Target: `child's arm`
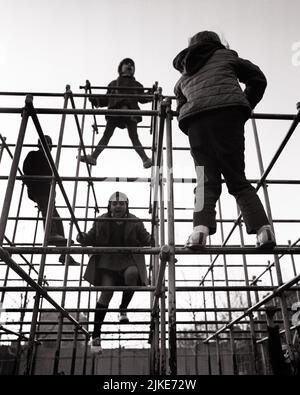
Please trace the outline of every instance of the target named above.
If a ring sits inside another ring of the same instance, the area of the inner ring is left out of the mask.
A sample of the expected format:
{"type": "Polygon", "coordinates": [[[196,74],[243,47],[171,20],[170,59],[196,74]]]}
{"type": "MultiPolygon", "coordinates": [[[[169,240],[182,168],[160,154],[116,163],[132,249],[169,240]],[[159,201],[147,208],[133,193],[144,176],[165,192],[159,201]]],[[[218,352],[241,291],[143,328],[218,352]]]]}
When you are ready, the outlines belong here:
{"type": "Polygon", "coordinates": [[[94,222],[93,226],[87,233],[83,232],[78,234],[76,238],[76,239],[80,244],[85,246],[90,245],[95,245],[96,231],[96,222],[94,222]]]}
{"type": "Polygon", "coordinates": [[[152,244],[152,240],[151,236],[147,230],[146,230],[144,225],[142,221],[138,222],[138,238],[142,246],[147,246],[152,244]]]}
{"type": "Polygon", "coordinates": [[[108,106],[108,98],[104,96],[92,96],[94,97],[89,97],[89,100],[93,106],[97,108],[100,107],[104,107],[108,106]]]}
{"type": "MultiPolygon", "coordinates": [[[[154,86],[151,88],[146,90],[144,89],[144,92],[143,92],[139,90],[137,93],[138,94],[153,95],[153,94],[155,90],[155,86],[154,86]]],[[[152,102],[153,99],[151,98],[142,98],[137,101],[141,103],[141,104],[145,103],[152,102]]],[[[143,85],[137,81],[136,82],[138,87],[140,88],[144,88],[143,85]]]]}
{"type": "MultiPolygon", "coordinates": [[[[105,96],[95,96],[93,97],[89,97],[89,100],[93,106],[94,105],[96,108],[101,107],[107,107],[109,102],[109,97],[105,96]]],[[[114,93],[112,87],[114,86],[114,82],[116,81],[113,81],[109,83],[107,91],[107,94],[114,93]]]]}
{"type": "Polygon", "coordinates": [[[237,65],[237,75],[239,80],[246,85],[244,92],[253,110],[262,98],[267,85],[267,81],[265,76],[258,66],[247,60],[239,58],[237,65]]]}
{"type": "Polygon", "coordinates": [[[181,107],[187,102],[187,100],[185,96],[183,94],[180,88],[180,86],[178,82],[175,86],[174,91],[176,97],[177,105],[177,111],[179,112],[181,107]]]}

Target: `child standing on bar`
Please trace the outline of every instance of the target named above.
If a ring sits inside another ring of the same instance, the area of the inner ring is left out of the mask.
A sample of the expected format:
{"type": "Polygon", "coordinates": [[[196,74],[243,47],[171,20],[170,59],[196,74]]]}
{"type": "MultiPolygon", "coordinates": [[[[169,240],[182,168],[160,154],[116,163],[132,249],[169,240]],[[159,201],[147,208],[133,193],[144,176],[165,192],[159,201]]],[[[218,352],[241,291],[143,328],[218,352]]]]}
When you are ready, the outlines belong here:
{"type": "MultiPolygon", "coordinates": [[[[137,124],[142,121],[142,116],[117,116],[107,115],[106,118],[107,122],[104,133],[97,146],[91,154],[80,157],[80,161],[85,162],[91,165],[96,165],[98,157],[108,143],[113,134],[116,127],[118,127],[122,129],[127,128],[129,136],[137,154],[139,155],[143,163],[143,168],[150,168],[152,165],[152,161],[146,154],[139,139],[137,131],[137,124]]],[[[119,64],[118,69],[119,77],[111,82],[108,86],[107,94],[138,94],[143,95],[143,85],[137,81],[134,76],[135,70],[135,64],[133,60],[129,58],[125,58],[119,64]],[[125,89],[126,87],[131,89],[125,89]]],[[[137,99],[133,97],[100,97],[92,97],[89,99],[95,107],[107,107],[110,109],[139,110],[138,102],[142,103],[146,103],[152,100],[147,98],[141,99],[137,99]]],[[[149,94],[154,92],[150,91],[149,94]]]]}
{"type": "MultiPolygon", "coordinates": [[[[108,212],[100,217],[102,219],[108,218],[115,219],[115,221],[100,221],[96,219],[91,230],[87,233],[79,233],[76,240],[82,245],[121,247],[146,246],[151,244],[151,236],[145,228],[142,221],[135,216],[129,213],[129,203],[128,198],[123,192],[116,192],[109,198],[108,207],[108,212]],[[130,219],[137,219],[134,221],[124,221],[125,218],[130,219]]],[[[86,271],[83,278],[94,286],[130,286],[147,285],[147,279],[144,254],[103,254],[91,255],[86,271]]],[[[113,291],[102,291],[99,300],[97,301],[91,345],[94,347],[101,347],[101,327],[104,320],[109,303],[113,295],[113,291]]],[[[124,291],[120,307],[119,322],[129,322],[126,312],[126,310],[134,294],[133,290],[124,291]]]]}
{"type": "MultiPolygon", "coordinates": [[[[32,176],[33,179],[25,179],[23,183],[27,186],[28,198],[37,204],[38,208],[42,214],[43,224],[45,225],[48,208],[48,203],[50,194],[52,170],[45,154],[42,148],[42,144],[39,138],[38,143],[38,151],[30,151],[27,155],[23,163],[23,171],[25,176],[32,176]],[[34,179],[35,176],[48,176],[48,179],[34,179]]],[[[62,221],[54,203],[51,219],[50,235],[48,239],[48,244],[58,246],[66,246],[68,241],[66,240],[62,221]]],[[[44,136],[50,151],[52,150],[52,138],[48,135],[44,136]]],[[[69,265],[81,265],[71,256],[69,256],[69,265]]],[[[59,257],[59,262],[64,264],[66,261],[66,254],[61,254],[59,257]]]]}
{"type": "Polygon", "coordinates": [[[275,238],[262,204],[254,188],[245,177],[244,146],[244,124],[249,118],[252,111],[261,99],[263,95],[267,84],[266,79],[260,68],[247,60],[241,59],[236,52],[225,47],[216,33],[211,31],[201,31],[192,37],[189,42],[189,46],[180,52],[173,61],[173,65],[182,75],[174,89],[177,100],[179,127],[189,138],[192,155],[195,163],[198,181],[196,191],[194,217],[193,215],[194,228],[185,245],[190,248],[203,248],[206,244],[207,235],[216,233],[216,214],[215,207],[221,193],[221,175],[223,175],[229,192],[234,196],[241,211],[248,234],[257,234],[257,246],[261,248],[273,247],[275,243],[275,238]],[[244,83],[246,87],[243,92],[238,82],[244,83]]]}

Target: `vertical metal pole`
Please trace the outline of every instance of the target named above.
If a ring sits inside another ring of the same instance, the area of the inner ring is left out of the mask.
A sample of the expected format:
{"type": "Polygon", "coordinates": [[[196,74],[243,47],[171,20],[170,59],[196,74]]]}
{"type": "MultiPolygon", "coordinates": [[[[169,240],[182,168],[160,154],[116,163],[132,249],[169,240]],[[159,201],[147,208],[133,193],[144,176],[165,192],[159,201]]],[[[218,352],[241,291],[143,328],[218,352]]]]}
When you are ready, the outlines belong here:
{"type": "Polygon", "coordinates": [[[2,137],[2,135],[0,135],[2,143],[1,141],[0,146],[0,164],[2,159],[4,149],[5,147],[6,137],[2,137]]]}
{"type": "MultiPolygon", "coordinates": [[[[11,241],[13,245],[14,244],[16,235],[17,227],[19,220],[18,220],[20,212],[21,205],[24,189],[24,184],[22,184],[19,200],[18,205],[16,216],[17,219],[16,220],[14,226],[13,236],[11,241]]],[[[7,286],[7,282],[8,282],[10,268],[7,266],[4,280],[3,285],[5,287],[7,286]]],[[[1,297],[1,304],[5,303],[4,302],[5,295],[5,291],[3,291],[1,297]]],[[[20,342],[20,338],[19,337],[17,341],[20,342]]],[[[0,337],[1,339],[1,335],[0,333],[0,337]]]]}
{"type": "MultiPolygon", "coordinates": [[[[20,158],[27,125],[30,112],[28,105],[28,102],[33,99],[31,96],[27,96],[25,102],[25,107],[23,108],[21,124],[20,127],[17,141],[14,156],[12,162],[11,168],[7,183],[6,191],[4,199],[0,221],[0,246],[4,245],[3,244],[8,217],[11,204],[18,166],[20,158]]],[[[5,278],[7,282],[9,272],[9,268],[7,267],[5,278]]],[[[1,293],[1,303],[4,300],[5,292],[1,293]]]]}
{"type": "MultiPolygon", "coordinates": [[[[155,244],[158,245],[159,237],[157,219],[158,221],[158,189],[160,192],[160,199],[161,197],[161,192],[162,184],[161,186],[162,176],[161,172],[163,156],[163,125],[162,123],[158,129],[156,120],[152,122],[152,126],[155,126],[153,136],[153,143],[156,149],[153,152],[154,166],[152,170],[153,175],[155,171],[155,181],[153,195],[152,218],[151,228],[155,238],[155,244]],[[159,134],[157,134],[157,130],[159,130],[159,134]]],[[[154,319],[154,323],[153,338],[151,346],[150,355],[151,372],[155,374],[159,374],[161,353],[159,338],[160,333],[159,332],[160,325],[159,324],[159,316],[160,312],[158,308],[154,319]]],[[[152,280],[153,284],[156,284],[159,266],[159,258],[157,255],[151,256],[151,260],[155,262],[152,266],[153,271],[152,280]]],[[[151,306],[153,305],[154,293],[151,293],[151,306]]],[[[165,295],[161,294],[160,302],[165,295]]],[[[152,181],[151,183],[150,189],[152,193],[152,181]]],[[[157,101],[155,105],[157,106],[157,101]]],[[[163,314],[165,314],[164,310],[163,314]]],[[[160,213],[161,215],[161,208],[160,213]]]]}
{"type": "MultiPolygon", "coordinates": [[[[250,326],[251,344],[252,353],[251,357],[252,373],[253,374],[258,374],[259,372],[258,359],[258,352],[257,347],[255,330],[253,318],[253,314],[251,312],[249,315],[250,326]]],[[[248,288],[249,284],[249,280],[247,262],[246,256],[243,254],[242,256],[245,281],[245,284],[248,288]]],[[[240,243],[241,247],[245,247],[244,240],[243,231],[241,222],[239,221],[238,225],[239,229],[240,237],[240,243]]],[[[251,295],[249,290],[246,291],[247,299],[247,303],[249,309],[252,305],[251,299],[251,295]]],[[[237,207],[238,217],[240,213],[238,206],[237,207]]]]}
{"type": "MultiPolygon", "coordinates": [[[[59,313],[59,318],[56,343],[56,348],[54,358],[53,375],[57,375],[59,366],[60,356],[61,341],[62,337],[63,325],[63,316],[59,313]]],[[[62,147],[62,143],[65,125],[66,118],[66,114],[63,114],[61,120],[58,143],[57,148],[55,164],[57,169],[58,169],[60,158],[62,147]]],[[[66,109],[68,105],[68,103],[70,92],[70,85],[66,85],[66,91],[64,97],[64,101],[63,108],[66,109]]],[[[68,262],[65,266],[65,270],[63,284],[64,288],[67,284],[68,272],[68,262]]],[[[66,293],[65,289],[62,293],[61,306],[64,307],[65,305],[66,293]]],[[[70,238],[71,240],[70,233],[67,244],[68,247],[70,244],[70,238]]],[[[75,206],[72,206],[73,211],[75,206]]]]}
{"type": "MultiPolygon", "coordinates": [[[[19,222],[18,217],[19,217],[22,200],[23,195],[24,191],[24,184],[22,184],[17,210],[16,217],[17,218],[14,225],[14,229],[12,239],[11,241],[13,245],[14,244],[16,235],[17,227],[19,222]]],[[[9,275],[9,266],[7,266],[6,274],[5,277],[4,281],[3,286],[7,286],[7,283],[9,275]]],[[[1,303],[3,303],[4,302],[5,292],[4,290],[1,296],[1,303]]]]}
{"type": "MultiPolygon", "coordinates": [[[[34,349],[36,345],[34,341],[36,329],[38,318],[38,312],[40,303],[41,295],[37,292],[35,296],[29,340],[28,344],[27,357],[27,362],[25,374],[27,375],[32,374],[33,369],[34,357],[34,349]]],[[[56,181],[53,177],[51,185],[48,202],[47,212],[46,217],[44,234],[43,247],[47,246],[47,241],[49,237],[52,219],[52,216],[55,198],[55,187],[56,181]]],[[[44,138],[42,140],[43,133],[37,117],[35,113],[32,113],[34,123],[41,140],[43,149],[46,155],[47,153],[51,156],[49,149],[46,142],[44,138]]],[[[44,278],[44,273],[46,261],[46,254],[42,254],[39,270],[38,280],[38,284],[42,285],[44,278]]],[[[60,146],[57,150],[56,160],[57,164],[59,162],[60,152],[60,146]]],[[[34,111],[32,100],[29,104],[34,111]]]]}
{"type": "MultiPolygon", "coordinates": [[[[158,153],[158,139],[160,131],[159,127],[159,123],[160,121],[156,114],[155,116],[151,116],[151,125],[150,134],[152,134],[152,150],[151,148],[152,154],[152,163],[155,165],[157,162],[156,157],[157,159],[158,153]]],[[[157,111],[160,104],[161,98],[161,88],[155,93],[154,98],[154,99],[152,103],[152,110],[157,111]]],[[[152,191],[152,181],[150,185],[149,207],[149,213],[151,213],[152,191]]],[[[151,171],[151,179],[153,179],[155,171],[156,171],[155,166],[152,166],[151,171]]],[[[156,85],[157,87],[157,82],[156,85]]]]}
{"type": "MultiPolygon", "coordinates": [[[[297,274],[296,266],[295,264],[294,255],[292,254],[290,254],[291,260],[294,276],[298,275],[297,274]]],[[[300,292],[296,290],[297,300],[300,301],[300,292]]],[[[288,240],[288,244],[290,248],[291,246],[291,240],[288,240]]]]}
{"type": "MultiPolygon", "coordinates": [[[[165,278],[164,278],[162,287],[162,291],[160,301],[161,318],[160,323],[160,333],[161,337],[160,348],[160,374],[165,376],[166,372],[166,317],[165,284],[165,278]]],[[[164,204],[164,196],[163,183],[161,178],[160,183],[160,240],[161,246],[165,245],[165,224],[164,219],[165,221],[164,204]]]]}
{"type": "MultiPolygon", "coordinates": [[[[234,339],[234,329],[232,325],[229,330],[230,332],[230,341],[232,354],[233,368],[234,375],[237,375],[238,373],[237,361],[236,356],[236,347],[234,339]]],[[[221,238],[222,244],[224,241],[224,232],[222,218],[222,212],[220,198],[218,202],[219,214],[220,222],[221,238]]],[[[228,274],[227,261],[226,256],[227,255],[223,254],[224,269],[225,281],[226,286],[229,287],[228,274]]],[[[226,291],[227,300],[227,304],[229,311],[228,313],[229,317],[229,321],[232,321],[231,303],[230,296],[230,291],[226,291]]]]}
{"type": "Polygon", "coordinates": [[[169,298],[168,309],[169,343],[169,357],[170,375],[177,375],[177,356],[176,333],[176,300],[175,265],[175,246],[174,223],[174,207],[173,176],[172,142],[172,124],[171,104],[170,100],[166,100],[166,104],[161,106],[161,114],[162,120],[167,113],[166,122],[166,129],[167,171],[168,207],[168,244],[170,248],[170,258],[168,268],[168,294],[169,298]]]}
{"type": "MultiPolygon", "coordinates": [[[[84,354],[83,367],[83,371],[82,375],[86,375],[87,368],[88,348],[88,338],[86,338],[85,345],[84,354]]],[[[91,292],[89,292],[88,295],[88,310],[92,309],[91,308],[91,292]]],[[[88,321],[90,321],[89,316],[90,318],[90,311],[88,311],[87,316],[88,317],[88,321]]],[[[95,307],[95,304],[94,305],[95,307]]]]}
{"type": "MultiPolygon", "coordinates": [[[[160,352],[159,351],[159,310],[157,307],[154,317],[154,325],[151,345],[150,354],[150,374],[155,375],[159,373],[160,352]]],[[[158,271],[158,257],[156,254],[153,258],[154,264],[152,268],[152,284],[155,285],[157,281],[158,271]]],[[[158,232],[157,225],[155,225],[154,230],[155,241],[157,245],[158,236],[158,232]]],[[[151,306],[153,306],[154,294],[155,293],[151,293],[150,300],[151,306]]]]}
{"type": "MultiPolygon", "coordinates": [[[[270,278],[271,287],[272,286],[274,286],[274,281],[272,271],[272,266],[270,261],[267,261],[268,263],[270,278]]],[[[271,300],[274,302],[275,300],[276,299],[271,300]]]]}
{"type": "MultiPolygon", "coordinates": [[[[75,367],[77,350],[77,345],[78,331],[76,327],[75,329],[74,338],[72,350],[72,354],[70,374],[74,375],[75,371],[75,367]]],[[[75,209],[78,183],[78,180],[75,181],[73,196],[72,208],[75,209]]],[[[79,286],[83,285],[82,284],[83,264],[83,255],[81,258],[81,263],[79,281],[79,286]]],[[[83,135],[85,122],[85,114],[82,115],[81,125],[80,130],[81,128],[81,135],[83,135]]],[[[78,291],[77,308],[80,309],[81,299],[81,291],[78,291]]],[[[85,216],[87,219],[88,215],[89,193],[89,187],[88,190],[88,196],[86,208],[86,212],[85,216]]],[[[79,157],[77,163],[76,172],[75,174],[77,178],[79,174],[79,157]]],[[[84,100],[83,108],[86,109],[87,97],[85,97],[84,100]]],[[[69,238],[71,238],[72,230],[72,223],[70,229],[69,238]]],[[[88,91],[88,85],[85,88],[85,95],[88,91]]],[[[77,313],[76,319],[78,319],[80,313],[77,313]]],[[[85,224],[85,231],[86,229],[86,222],[85,224]]]]}
{"type": "MultiPolygon", "coordinates": [[[[221,374],[222,376],[222,362],[221,358],[220,349],[219,336],[217,336],[216,339],[216,354],[217,364],[220,376],[221,374]]],[[[215,310],[214,315],[215,320],[216,322],[218,321],[217,306],[216,299],[216,295],[214,291],[213,294],[213,305],[215,310]]],[[[212,284],[213,288],[215,286],[214,275],[214,269],[212,266],[211,273],[212,284]]],[[[219,327],[217,323],[216,324],[216,331],[218,331],[219,327]]],[[[212,256],[210,259],[211,259],[212,262],[212,256]]]]}
{"type": "MultiPolygon", "coordinates": [[[[88,339],[86,339],[84,352],[83,371],[83,375],[86,375],[87,364],[88,352],[88,339]]],[[[86,202],[85,213],[85,217],[88,218],[89,212],[89,204],[91,189],[91,183],[88,183],[87,190],[86,202]]],[[[94,120],[92,140],[92,146],[95,142],[95,134],[98,133],[98,129],[97,125],[96,116],[94,116],[94,120]]],[[[79,285],[83,284],[82,283],[83,264],[83,258],[82,256],[81,264],[79,285]]],[[[87,79],[86,84],[85,93],[91,93],[90,83],[87,79]]],[[[88,309],[92,308],[91,307],[91,291],[89,291],[88,296],[88,309]]],[[[82,118],[81,131],[83,135],[84,130],[85,114],[82,118]]],[[[96,357],[92,356],[92,374],[94,374],[94,366],[95,358],[96,357]]],[[[98,206],[95,200],[95,210],[94,214],[96,219],[96,212],[98,212],[98,206]]],[[[84,233],[87,229],[87,222],[85,222],[84,227],[84,233]]],[[[78,297],[77,308],[80,308],[80,300],[78,297]]],[[[90,320],[90,311],[87,315],[89,322],[90,320]]],[[[79,145],[78,152],[79,157],[81,149],[79,145]]],[[[84,108],[86,108],[86,99],[84,103],[84,108]]],[[[96,300],[98,300],[98,293],[96,293],[96,300]]],[[[94,307],[96,303],[94,303],[94,307]]]]}
{"type": "Polygon", "coordinates": [[[122,370],[122,363],[121,361],[122,357],[121,353],[122,353],[120,338],[121,337],[120,332],[120,327],[119,330],[119,340],[118,357],[118,374],[120,377],[122,370]]]}
{"type": "MultiPolygon", "coordinates": [[[[222,375],[222,363],[220,349],[219,336],[217,336],[216,339],[216,357],[219,374],[220,375],[222,375]]],[[[216,297],[216,292],[213,292],[213,305],[215,310],[214,315],[215,321],[218,322],[217,306],[216,297]]],[[[212,284],[213,288],[215,286],[214,273],[214,267],[211,267],[211,276],[212,284]]],[[[214,262],[213,261],[212,255],[210,253],[210,263],[214,262]]],[[[218,331],[219,327],[217,323],[216,324],[216,331],[218,331]]],[[[211,238],[209,235],[209,245],[211,245],[211,238]]]]}
{"type": "Polygon", "coordinates": [[[7,186],[2,209],[0,224],[0,245],[2,245],[5,233],[5,230],[9,213],[16,176],[17,171],[23,144],[26,129],[30,112],[28,105],[32,100],[32,96],[28,95],[25,101],[25,106],[22,113],[22,119],[20,127],[17,141],[14,156],[11,167],[10,173],[8,179],[7,186]]]}
{"type": "MultiPolygon", "coordinates": [[[[290,329],[288,313],[285,292],[284,292],[279,295],[284,325],[286,341],[289,353],[293,360],[292,343],[292,338],[290,329]]],[[[264,169],[258,134],[256,123],[254,119],[252,119],[252,124],[255,142],[260,171],[261,175],[264,174],[264,169]]],[[[266,182],[263,182],[262,185],[265,200],[266,208],[270,224],[274,232],[271,208],[267,188],[266,182]]],[[[280,262],[277,254],[274,254],[274,260],[277,277],[277,281],[279,286],[283,284],[282,273],[281,274],[280,262]]]]}
{"type": "MultiPolygon", "coordinates": [[[[20,339],[18,339],[18,343],[16,355],[16,363],[14,369],[15,374],[18,374],[19,368],[22,349],[21,347],[21,343],[20,339]]],[[[33,246],[35,245],[36,241],[37,232],[38,226],[38,220],[40,212],[38,209],[37,217],[34,234],[33,241],[33,246]]],[[[22,333],[23,328],[23,324],[22,323],[24,320],[25,315],[25,311],[22,311],[20,315],[20,319],[21,325],[20,323],[19,333],[22,333]]],[[[24,310],[27,306],[30,293],[28,294],[27,290],[24,295],[24,299],[23,306],[24,310]]],[[[34,254],[31,254],[30,260],[30,264],[33,264],[33,260],[34,254]]],[[[31,275],[31,273],[32,267],[30,266],[28,274],[31,275]]],[[[34,355],[34,360],[36,357],[36,355],[34,355]]]]}
{"type": "MultiPolygon", "coordinates": [[[[210,347],[210,343],[208,341],[206,344],[207,348],[208,374],[211,375],[212,375],[211,362],[210,347]]],[[[204,312],[204,316],[206,332],[208,333],[208,326],[207,322],[208,316],[207,318],[206,304],[206,300],[205,291],[203,291],[203,305],[205,310],[204,312]]],[[[198,342],[197,340],[196,350],[197,360],[198,358],[198,342]]],[[[196,375],[198,375],[199,374],[198,369],[198,362],[197,364],[196,375]]],[[[204,283],[203,284],[204,286],[204,283]]]]}
{"type": "MultiPolygon", "coordinates": [[[[262,359],[263,359],[264,371],[265,375],[267,374],[266,363],[266,359],[264,347],[263,343],[261,343],[262,359]]],[[[255,302],[258,303],[259,301],[259,297],[258,292],[256,289],[254,292],[255,298],[255,302]]],[[[253,276],[253,280],[252,285],[255,285],[255,276],[253,276]]],[[[258,319],[261,319],[261,315],[258,311],[258,319]]],[[[262,325],[260,324],[257,326],[261,329],[262,329],[262,325]]]]}

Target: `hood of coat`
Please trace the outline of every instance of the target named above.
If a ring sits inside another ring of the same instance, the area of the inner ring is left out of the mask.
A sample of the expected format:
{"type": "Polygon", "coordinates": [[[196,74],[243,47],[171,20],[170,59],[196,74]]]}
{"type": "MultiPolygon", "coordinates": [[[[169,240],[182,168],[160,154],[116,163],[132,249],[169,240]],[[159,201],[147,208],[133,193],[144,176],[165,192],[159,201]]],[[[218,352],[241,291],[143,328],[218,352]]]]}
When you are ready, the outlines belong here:
{"type": "Polygon", "coordinates": [[[207,63],[208,59],[212,56],[214,52],[220,49],[226,49],[221,43],[215,43],[211,42],[213,43],[208,43],[198,44],[188,48],[182,51],[177,55],[173,61],[174,68],[178,70],[182,74],[190,76],[194,74],[202,67],[207,63]]]}
{"type": "Polygon", "coordinates": [[[122,67],[123,65],[127,65],[128,67],[128,72],[129,72],[131,76],[133,76],[135,72],[135,62],[130,58],[124,58],[120,63],[118,67],[118,71],[119,75],[122,75],[122,67]]]}
{"type": "Polygon", "coordinates": [[[209,31],[203,31],[198,33],[191,38],[189,42],[189,46],[183,50],[174,58],[173,63],[174,68],[183,74],[188,75],[192,75],[196,73],[201,67],[203,67],[216,50],[221,49],[225,49],[225,46],[221,42],[218,35],[216,33],[209,31]]]}

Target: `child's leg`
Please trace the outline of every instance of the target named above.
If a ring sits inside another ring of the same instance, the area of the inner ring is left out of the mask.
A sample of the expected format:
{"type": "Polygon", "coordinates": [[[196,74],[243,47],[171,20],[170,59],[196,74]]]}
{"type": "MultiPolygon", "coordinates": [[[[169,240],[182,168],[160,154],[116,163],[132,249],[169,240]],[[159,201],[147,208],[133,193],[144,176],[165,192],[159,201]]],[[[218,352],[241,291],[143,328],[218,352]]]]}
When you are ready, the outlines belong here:
{"type": "MultiPolygon", "coordinates": [[[[133,286],[138,284],[139,275],[138,270],[136,266],[129,266],[124,272],[124,284],[128,286],[132,285],[133,286]]],[[[124,291],[123,294],[121,303],[120,308],[125,309],[127,308],[134,294],[134,291],[124,291]]]]}
{"type": "Polygon", "coordinates": [[[104,131],[104,133],[102,137],[98,143],[97,146],[91,155],[93,158],[97,159],[97,158],[103,150],[104,148],[100,146],[106,146],[112,136],[116,126],[114,120],[109,119],[107,122],[106,127],[104,131]]]}
{"type": "Polygon", "coordinates": [[[248,233],[256,233],[263,226],[269,224],[264,208],[254,188],[246,178],[245,173],[244,148],[244,116],[239,110],[228,110],[228,113],[224,114],[219,123],[219,127],[216,127],[213,132],[214,144],[217,154],[217,159],[220,165],[221,171],[224,176],[228,189],[229,193],[235,197],[244,219],[248,233]]]}
{"type": "MultiPolygon", "coordinates": [[[[61,219],[57,210],[54,203],[51,222],[51,232],[50,230],[51,235],[59,235],[63,237],[64,238],[65,237],[64,232],[63,224],[61,219]],[[57,219],[53,219],[53,217],[59,218],[57,219]]],[[[45,221],[47,213],[48,207],[49,194],[38,194],[36,193],[34,197],[39,209],[41,211],[43,218],[43,222],[45,226],[45,221]]],[[[50,194],[50,190],[49,188],[49,192],[50,194]]]]}
{"type": "Polygon", "coordinates": [[[214,234],[216,230],[216,213],[215,206],[221,192],[221,174],[214,156],[214,153],[211,148],[209,129],[207,129],[205,120],[200,119],[196,119],[189,124],[189,137],[191,148],[191,153],[194,159],[197,178],[197,185],[195,189],[195,204],[193,218],[193,223],[194,227],[201,225],[206,226],[209,230],[209,234],[214,234]]]}
{"type": "MultiPolygon", "coordinates": [[[[106,314],[106,310],[103,310],[108,308],[109,303],[113,295],[113,291],[102,291],[99,299],[96,304],[96,309],[94,319],[94,328],[92,336],[94,338],[100,337],[102,323],[103,323],[106,314]]],[[[115,280],[113,274],[113,273],[108,272],[104,271],[101,275],[101,279],[103,287],[104,286],[111,286],[115,285],[115,280]]]]}
{"type": "Polygon", "coordinates": [[[51,232],[51,234],[58,234],[62,236],[63,237],[65,237],[64,232],[63,224],[59,214],[54,204],[53,213],[53,217],[59,218],[57,219],[52,219],[51,232]]]}
{"type": "Polygon", "coordinates": [[[142,160],[144,162],[148,160],[149,159],[146,154],[138,137],[137,130],[137,123],[134,121],[128,121],[127,124],[128,133],[131,140],[133,146],[136,147],[135,150],[142,160]]]}

